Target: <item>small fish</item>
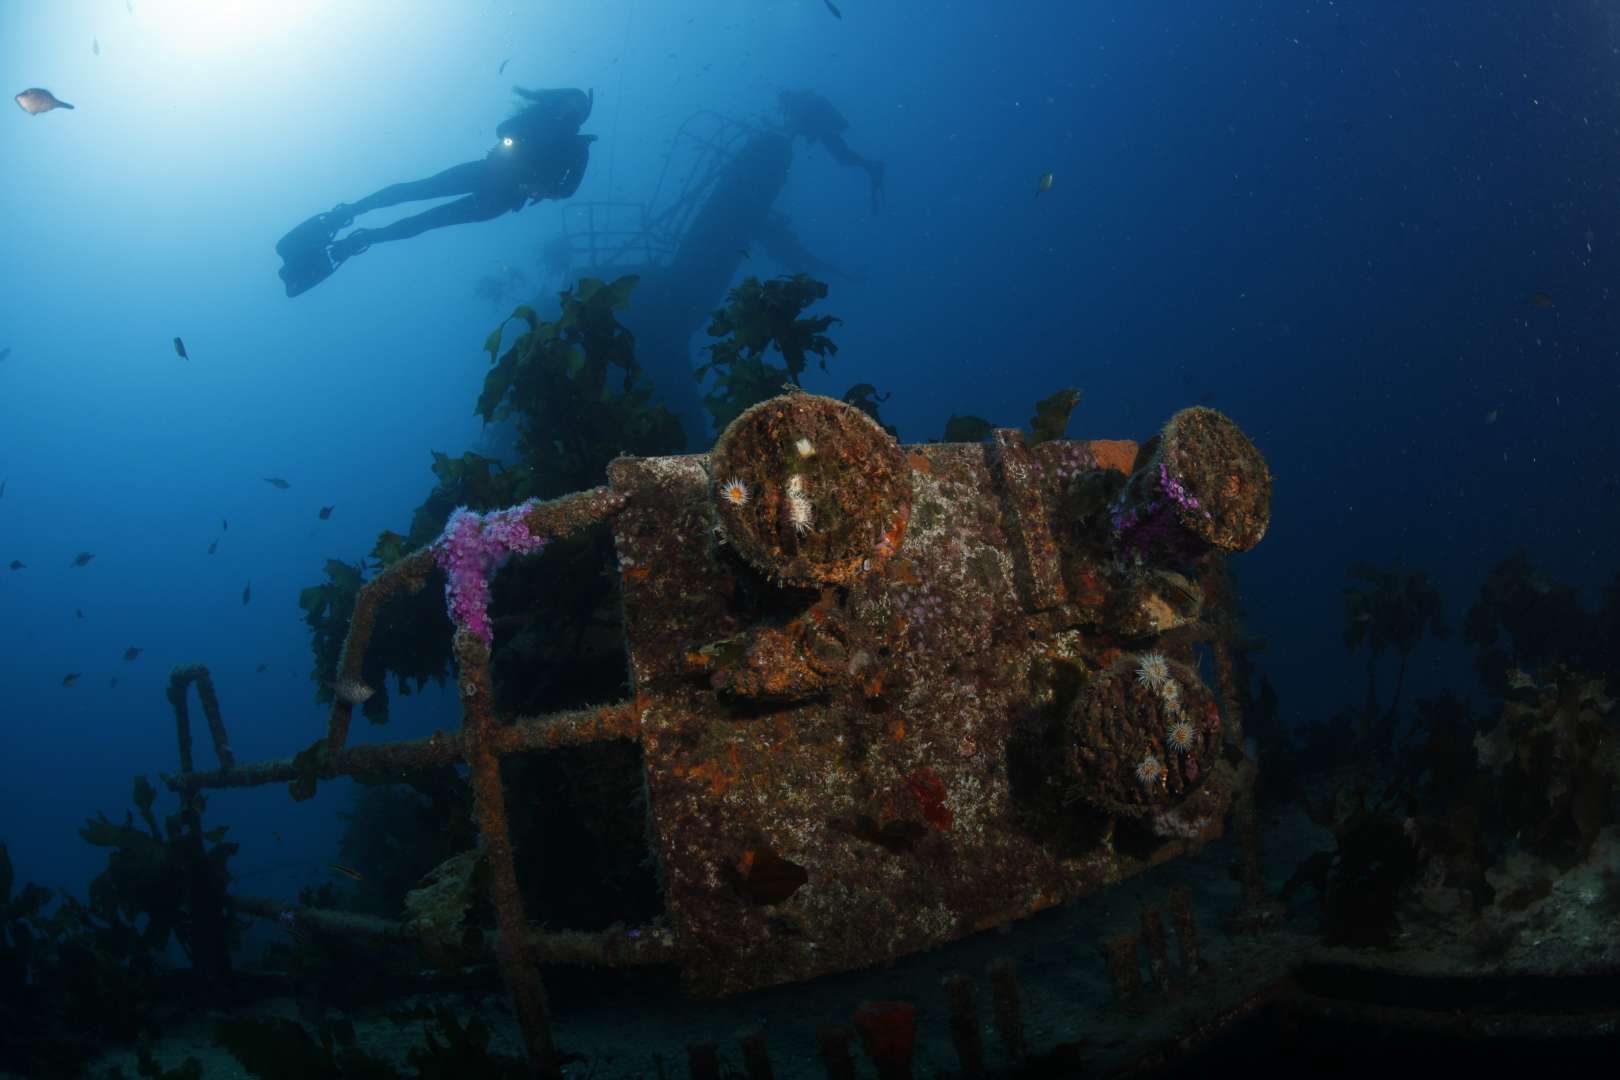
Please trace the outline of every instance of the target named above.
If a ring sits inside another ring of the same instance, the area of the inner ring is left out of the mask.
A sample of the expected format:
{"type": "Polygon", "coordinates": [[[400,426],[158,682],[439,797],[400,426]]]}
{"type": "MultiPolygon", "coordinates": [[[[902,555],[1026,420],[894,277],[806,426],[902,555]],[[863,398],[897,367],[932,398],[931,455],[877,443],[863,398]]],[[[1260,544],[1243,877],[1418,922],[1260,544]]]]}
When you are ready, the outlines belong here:
{"type": "Polygon", "coordinates": [[[265,482],[280,490],[286,490],[291,486],[289,481],[278,477],[265,477],[265,482]]]}
{"type": "Polygon", "coordinates": [[[272,834],[273,839],[277,842],[280,842],[282,838],[280,833],[277,831],[273,831],[272,834]]]}
{"type": "MultiPolygon", "coordinates": [[[[4,479],[0,479],[0,498],[3,498],[6,485],[9,478],[4,479]]],[[[4,356],[0,356],[1,360],[4,356]]]]}
{"type": "Polygon", "coordinates": [[[751,252],[749,248],[745,247],[738,249],[738,253],[742,258],[747,259],[751,258],[751,252]]]}
{"type": "Polygon", "coordinates": [[[508,57],[502,61],[498,67],[497,75],[503,74],[507,66],[510,62],[512,58],[508,57]]]}
{"type": "Polygon", "coordinates": [[[357,881],[365,881],[364,875],[359,871],[351,867],[341,864],[333,863],[329,865],[331,870],[357,881]]]}
{"type": "Polygon", "coordinates": [[[363,682],[351,679],[337,681],[333,686],[334,692],[338,699],[346,704],[353,705],[363,704],[375,695],[375,690],[363,682]]]}
{"type": "Polygon", "coordinates": [[[1039,178],[1035,195],[1036,199],[1041,194],[1050,191],[1054,183],[1055,177],[1053,171],[1045,171],[1039,178]]]}
{"type": "Polygon", "coordinates": [[[101,54],[101,50],[98,37],[93,36],[92,52],[94,56],[99,56],[101,54]]]}
{"type": "Polygon", "coordinates": [[[1527,303],[1531,306],[1543,310],[1554,308],[1554,302],[1551,296],[1545,292],[1539,291],[1532,293],[1527,299],[1527,303]]]}
{"type": "Polygon", "coordinates": [[[334,505],[322,507],[319,511],[318,516],[320,520],[328,520],[330,517],[332,512],[335,508],[335,503],[334,505]]]}
{"type": "Polygon", "coordinates": [[[63,677],[62,682],[62,687],[71,687],[80,677],[82,673],[78,672],[70,672],[63,677]]]}
{"type": "Polygon", "coordinates": [[[70,565],[73,567],[82,567],[91,562],[94,557],[93,553],[86,551],[77,554],[70,565]]]}
{"type": "Polygon", "coordinates": [[[251,599],[251,581],[244,588],[242,595],[242,604],[245,606],[249,604],[251,599]]]}
{"type": "Polygon", "coordinates": [[[58,99],[48,90],[35,87],[26,89],[15,95],[14,99],[21,108],[33,116],[59,108],[74,109],[73,105],[58,99]]]}
{"type": "Polygon", "coordinates": [[[79,620],[84,620],[85,616],[81,609],[75,609],[75,617],[79,620]]]}
{"type": "Polygon", "coordinates": [[[840,11],[831,0],[823,0],[826,7],[835,17],[841,20],[842,16],[840,11]]]}
{"type": "Polygon", "coordinates": [[[4,348],[0,348],[0,362],[2,362],[9,357],[12,351],[11,347],[6,347],[4,348]]]}
{"type": "Polygon", "coordinates": [[[263,663],[256,666],[255,673],[265,673],[268,669],[268,665],[263,663]]]}
{"type": "Polygon", "coordinates": [[[222,531],[228,531],[228,520],[222,517],[221,521],[222,525],[222,531]]]}
{"type": "Polygon", "coordinates": [[[26,564],[19,560],[13,560],[9,565],[10,570],[14,571],[26,568],[26,564]]]}
{"type": "Polygon", "coordinates": [[[208,544],[207,554],[212,555],[216,552],[220,541],[216,538],[208,544]]]}
{"type": "Polygon", "coordinates": [[[126,662],[136,660],[144,650],[139,647],[127,647],[122,657],[126,662]]]}
{"type": "Polygon", "coordinates": [[[1484,422],[1487,426],[1495,423],[1499,417],[1499,410],[1490,410],[1485,415],[1484,422]]]}
{"type": "Polygon", "coordinates": [[[177,336],[173,338],[173,347],[178,357],[184,360],[189,360],[189,356],[185,345],[181,337],[177,336]]]}
{"type": "Polygon", "coordinates": [[[117,676],[112,676],[109,681],[109,688],[116,688],[118,684],[118,680],[117,676]]]}

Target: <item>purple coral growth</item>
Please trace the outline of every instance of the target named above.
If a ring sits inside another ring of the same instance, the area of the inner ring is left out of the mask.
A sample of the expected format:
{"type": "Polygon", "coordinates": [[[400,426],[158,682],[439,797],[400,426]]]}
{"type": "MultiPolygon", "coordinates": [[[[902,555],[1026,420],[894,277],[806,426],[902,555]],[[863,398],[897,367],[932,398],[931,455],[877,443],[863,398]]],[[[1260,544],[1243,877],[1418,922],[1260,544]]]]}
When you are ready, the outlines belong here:
{"type": "Polygon", "coordinates": [[[1170,500],[1183,509],[1192,510],[1199,508],[1199,500],[1187,492],[1181,481],[1170,473],[1167,465],[1162,460],[1159,464],[1159,478],[1160,488],[1170,500]]]}
{"type": "Polygon", "coordinates": [[[436,562],[447,575],[446,597],[449,615],[457,628],[475,634],[488,645],[494,638],[488,616],[491,579],[512,554],[525,555],[540,551],[548,540],[530,531],[524,518],[536,501],[482,515],[463,507],[453,512],[443,532],[433,546],[436,562]]]}
{"type": "Polygon", "coordinates": [[[1200,513],[1207,519],[1209,511],[1201,509],[1199,499],[1188,491],[1184,483],[1161,461],[1158,466],[1158,496],[1132,507],[1123,495],[1111,510],[1110,521],[1120,550],[1124,553],[1186,561],[1204,551],[1205,544],[1184,526],[1184,513],[1200,513]]]}

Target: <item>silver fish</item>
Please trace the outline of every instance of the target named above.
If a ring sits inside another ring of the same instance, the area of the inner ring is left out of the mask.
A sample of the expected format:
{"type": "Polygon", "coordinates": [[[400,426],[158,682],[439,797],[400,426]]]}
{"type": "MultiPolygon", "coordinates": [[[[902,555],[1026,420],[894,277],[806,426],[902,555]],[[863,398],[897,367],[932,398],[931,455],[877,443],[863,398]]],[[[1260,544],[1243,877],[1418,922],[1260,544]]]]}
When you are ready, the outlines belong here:
{"type": "Polygon", "coordinates": [[[59,108],[74,109],[73,105],[57,98],[48,90],[34,86],[19,93],[13,98],[21,108],[33,116],[59,108]]]}
{"type": "Polygon", "coordinates": [[[334,692],[340,701],[352,706],[363,704],[375,694],[375,690],[359,680],[347,679],[340,680],[333,685],[334,692]]]}

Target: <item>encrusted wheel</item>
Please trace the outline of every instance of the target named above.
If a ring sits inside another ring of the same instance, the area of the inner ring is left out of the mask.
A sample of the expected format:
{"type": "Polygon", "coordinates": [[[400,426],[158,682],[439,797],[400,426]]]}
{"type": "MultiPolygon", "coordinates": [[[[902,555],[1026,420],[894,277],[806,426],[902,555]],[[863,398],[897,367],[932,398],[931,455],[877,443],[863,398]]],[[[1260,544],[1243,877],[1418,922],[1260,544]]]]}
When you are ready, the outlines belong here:
{"type": "Polygon", "coordinates": [[[834,399],[796,392],[757,404],[740,415],[722,434],[710,459],[715,504],[724,538],[753,566],[777,582],[800,587],[847,583],[884,561],[899,548],[910,513],[910,471],[896,441],[860,409],[834,399]]]}

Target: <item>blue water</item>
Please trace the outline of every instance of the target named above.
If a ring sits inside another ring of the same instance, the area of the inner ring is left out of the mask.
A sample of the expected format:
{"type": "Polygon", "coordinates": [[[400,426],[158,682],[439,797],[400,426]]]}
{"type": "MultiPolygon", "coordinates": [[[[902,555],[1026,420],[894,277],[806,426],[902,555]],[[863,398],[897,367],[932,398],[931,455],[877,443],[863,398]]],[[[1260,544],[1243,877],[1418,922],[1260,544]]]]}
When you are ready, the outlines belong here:
{"type": "MultiPolygon", "coordinates": [[[[815,254],[854,272],[817,310],[837,314],[839,355],[805,385],[835,395],[861,381],[893,394],[883,413],[907,442],[939,438],[952,412],[1023,425],[1038,399],[1065,385],[1085,389],[1070,436],[1147,438],[1175,409],[1200,402],[1224,410],[1255,440],[1276,476],[1272,531],[1235,564],[1263,665],[1294,725],[1359,704],[1365,667],[1343,648],[1340,591],[1351,562],[1399,563],[1434,577],[1457,624],[1490,566],[1522,545],[1541,570],[1591,593],[1615,574],[1620,246],[1620,15],[1596,0],[1561,3],[873,3],[845,0],[839,20],[818,0],[550,3],[189,5],[110,2],[0,7],[0,65],[14,89],[42,85],[77,108],[0,119],[0,281],[0,561],[28,564],[0,574],[0,829],[20,878],[81,892],[105,857],[74,834],[94,810],[122,815],[132,775],[176,768],[172,718],[161,689],[172,664],[202,662],[213,670],[239,758],[260,761],[307,746],[323,728],[297,596],[330,557],[357,562],[383,528],[402,530],[432,484],[430,452],[478,448],[483,339],[501,316],[473,285],[503,263],[539,277],[537,248],[561,227],[557,204],[376,247],[294,301],[283,296],[273,242],[310,213],[484,153],[517,85],[595,88],[593,159],[576,201],[647,200],[680,122],[701,108],[757,121],[783,88],[814,88],[846,113],[850,146],[887,163],[887,200],[873,214],[864,177],[801,145],[780,208],[815,254]]],[[[214,795],[208,815],[245,845],[234,866],[288,892],[334,858],[341,796],[296,805],[278,788],[214,795]]],[[[1474,687],[1467,656],[1455,639],[1415,653],[1408,694],[1474,687]]],[[[454,701],[435,691],[395,701],[391,739],[454,724],[454,701]]]]}

